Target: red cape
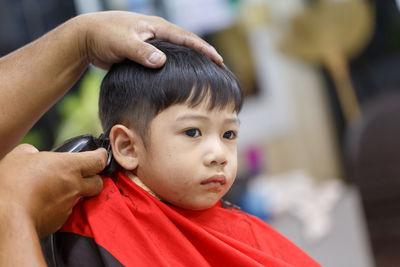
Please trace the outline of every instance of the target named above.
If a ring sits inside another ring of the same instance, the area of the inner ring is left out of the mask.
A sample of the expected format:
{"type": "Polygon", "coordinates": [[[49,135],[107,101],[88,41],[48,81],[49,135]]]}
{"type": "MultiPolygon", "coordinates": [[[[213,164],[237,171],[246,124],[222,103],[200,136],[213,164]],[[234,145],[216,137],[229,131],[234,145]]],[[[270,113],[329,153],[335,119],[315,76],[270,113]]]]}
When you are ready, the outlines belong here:
{"type": "MultiPolygon", "coordinates": [[[[259,219],[234,208],[223,208],[219,202],[209,209],[201,211],[194,211],[182,209],[163,202],[157,199],[131,181],[122,171],[114,179],[104,178],[104,189],[98,196],[87,199],[77,205],[61,232],[69,232],[93,240],[95,245],[105,250],[122,265],[131,266],[266,266],[321,266],[299,248],[265,223],[259,219]]],[[[87,256],[91,253],[80,253],[87,256]]]]}

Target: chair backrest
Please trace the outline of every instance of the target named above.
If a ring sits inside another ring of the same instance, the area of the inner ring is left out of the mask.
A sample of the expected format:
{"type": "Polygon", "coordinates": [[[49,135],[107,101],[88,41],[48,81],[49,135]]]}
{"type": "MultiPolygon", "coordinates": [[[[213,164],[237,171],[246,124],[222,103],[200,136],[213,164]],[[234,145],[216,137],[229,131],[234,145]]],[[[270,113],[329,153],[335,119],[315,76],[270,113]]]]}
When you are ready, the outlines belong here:
{"type": "Polygon", "coordinates": [[[393,91],[384,93],[363,107],[363,118],[358,125],[354,125],[347,133],[345,149],[345,162],[350,180],[356,184],[360,190],[374,253],[378,266],[391,266],[400,262],[400,254],[395,252],[400,250],[400,92],[393,91]]]}

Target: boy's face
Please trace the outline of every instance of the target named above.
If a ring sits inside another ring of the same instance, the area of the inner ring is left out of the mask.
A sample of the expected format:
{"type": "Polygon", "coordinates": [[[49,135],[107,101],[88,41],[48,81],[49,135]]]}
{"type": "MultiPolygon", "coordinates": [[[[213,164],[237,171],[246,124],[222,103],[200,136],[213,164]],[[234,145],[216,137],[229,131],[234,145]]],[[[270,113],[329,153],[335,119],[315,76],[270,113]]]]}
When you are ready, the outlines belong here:
{"type": "Polygon", "coordinates": [[[159,113],[151,122],[147,145],[139,157],[139,161],[136,173],[140,180],[156,194],[159,198],[172,204],[186,209],[199,210],[211,207],[229,190],[236,176],[237,166],[237,147],[236,138],[239,128],[239,123],[236,112],[232,112],[232,106],[221,110],[217,108],[211,111],[207,110],[207,102],[192,108],[184,104],[174,105],[159,113]]]}

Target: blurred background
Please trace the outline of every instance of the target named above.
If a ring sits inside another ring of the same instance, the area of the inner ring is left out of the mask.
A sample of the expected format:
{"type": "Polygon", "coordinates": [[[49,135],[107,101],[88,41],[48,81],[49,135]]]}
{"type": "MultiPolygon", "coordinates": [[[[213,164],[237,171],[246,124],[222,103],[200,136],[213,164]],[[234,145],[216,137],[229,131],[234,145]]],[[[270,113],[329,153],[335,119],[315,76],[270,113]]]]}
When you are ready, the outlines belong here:
{"type": "MultiPolygon", "coordinates": [[[[0,0],[0,57],[35,39],[75,15],[96,11],[117,9],[161,16],[182,27],[199,35],[215,46],[224,58],[225,64],[238,76],[246,98],[240,117],[241,127],[239,138],[239,168],[237,180],[226,199],[267,222],[298,245],[324,266],[400,266],[400,121],[400,1],[388,0],[373,1],[353,0],[92,0],[0,0]]],[[[48,150],[70,137],[89,133],[99,136],[101,129],[97,117],[97,101],[99,88],[104,72],[92,66],[69,93],[52,108],[33,128],[23,140],[43,150],[48,150]]]]}

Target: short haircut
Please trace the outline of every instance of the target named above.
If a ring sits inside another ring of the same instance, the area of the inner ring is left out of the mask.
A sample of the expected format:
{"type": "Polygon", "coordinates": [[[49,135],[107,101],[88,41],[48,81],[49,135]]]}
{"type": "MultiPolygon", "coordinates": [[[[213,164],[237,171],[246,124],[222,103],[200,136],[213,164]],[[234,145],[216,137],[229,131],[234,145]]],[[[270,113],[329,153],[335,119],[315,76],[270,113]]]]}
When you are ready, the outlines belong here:
{"type": "Polygon", "coordinates": [[[165,65],[158,69],[151,69],[129,60],[114,64],[102,81],[99,102],[99,115],[104,133],[108,136],[112,127],[116,124],[127,124],[139,133],[145,142],[150,121],[160,112],[172,105],[186,103],[192,108],[204,101],[208,101],[209,109],[222,108],[233,106],[233,111],[239,112],[242,105],[242,96],[239,84],[236,78],[228,68],[223,65],[219,66],[206,56],[198,51],[185,47],[158,40],[151,40],[150,43],[165,53],[167,57],[165,65]]]}

